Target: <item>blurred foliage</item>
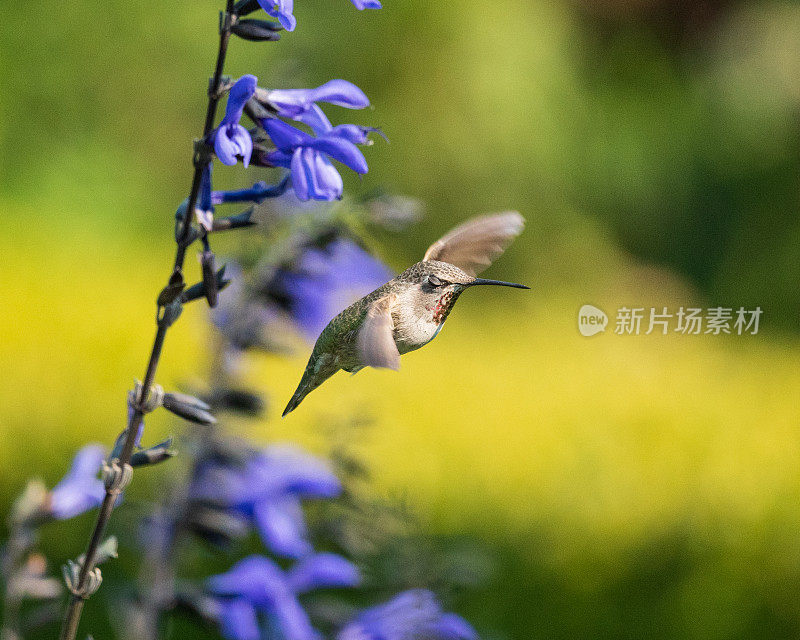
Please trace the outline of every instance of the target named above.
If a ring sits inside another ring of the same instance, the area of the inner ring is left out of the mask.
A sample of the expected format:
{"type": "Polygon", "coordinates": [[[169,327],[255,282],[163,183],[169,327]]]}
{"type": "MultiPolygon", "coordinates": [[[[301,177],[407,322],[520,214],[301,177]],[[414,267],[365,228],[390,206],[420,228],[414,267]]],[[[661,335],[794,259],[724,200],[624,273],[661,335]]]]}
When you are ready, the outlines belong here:
{"type": "MultiPolygon", "coordinates": [[[[504,290],[468,292],[435,345],[406,357],[400,375],[371,371],[333,378],[286,421],[274,419],[300,376],[306,358],[248,360],[250,381],[275,393],[271,419],[250,436],[298,440],[324,453],[327,440],[319,426],[364,406],[377,422],[360,447],[373,468],[378,490],[388,496],[407,495],[431,531],[478,534],[496,550],[496,572],[459,607],[489,639],[587,637],[710,638],[799,637],[800,527],[799,287],[800,5],[790,2],[630,0],[408,2],[388,0],[380,12],[358,12],[345,0],[298,0],[298,30],[273,46],[232,48],[230,74],[254,73],[271,86],[310,86],[339,76],[361,85],[375,106],[365,114],[331,109],[334,121],[381,125],[391,141],[366,150],[371,173],[346,185],[356,195],[381,185],[426,201],[429,217],[401,241],[384,242],[386,260],[398,270],[419,257],[429,242],[456,221],[480,212],[516,207],[529,219],[529,229],[488,274],[534,285],[531,294],[504,290]],[[579,337],[575,313],[587,301],[603,306],[762,306],[764,327],[758,336],[579,337]]],[[[142,370],[152,327],[153,299],[168,269],[173,211],[188,190],[190,141],[201,125],[218,3],[43,2],[30,6],[0,5],[0,204],[6,224],[0,233],[6,313],[0,316],[0,362],[6,364],[0,403],[0,512],[34,469],[50,483],[61,475],[72,452],[89,439],[110,443],[122,424],[125,392],[142,370]]],[[[201,310],[192,308],[170,336],[159,381],[173,387],[204,368],[207,331],[201,310]]],[[[47,548],[56,562],[80,553],[91,516],[48,531],[47,548]]],[[[157,475],[142,474],[125,509],[135,510],[158,485],[157,475]]],[[[99,596],[91,605],[86,624],[101,634],[106,616],[99,596]]],[[[169,430],[156,415],[147,424],[153,442],[169,430]]],[[[220,186],[243,184],[241,180],[222,168],[214,174],[220,186]]],[[[132,559],[123,534],[120,568],[132,559]]]]}

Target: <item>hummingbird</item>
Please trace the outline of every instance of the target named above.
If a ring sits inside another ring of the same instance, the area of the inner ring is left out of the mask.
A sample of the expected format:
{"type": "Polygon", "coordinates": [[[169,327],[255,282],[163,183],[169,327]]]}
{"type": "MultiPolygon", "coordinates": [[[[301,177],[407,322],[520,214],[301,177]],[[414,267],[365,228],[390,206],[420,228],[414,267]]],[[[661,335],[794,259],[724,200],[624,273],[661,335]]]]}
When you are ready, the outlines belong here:
{"type": "Polygon", "coordinates": [[[286,415],[295,409],[308,394],[341,369],[354,374],[366,366],[399,370],[400,355],[421,348],[437,336],[459,296],[467,288],[478,285],[494,285],[530,289],[525,285],[475,277],[504,252],[513,239],[524,229],[524,219],[518,212],[502,212],[473,218],[454,228],[430,246],[422,259],[388,282],[351,305],[330,321],[318,338],[299,384],[282,415],[286,415]]]}

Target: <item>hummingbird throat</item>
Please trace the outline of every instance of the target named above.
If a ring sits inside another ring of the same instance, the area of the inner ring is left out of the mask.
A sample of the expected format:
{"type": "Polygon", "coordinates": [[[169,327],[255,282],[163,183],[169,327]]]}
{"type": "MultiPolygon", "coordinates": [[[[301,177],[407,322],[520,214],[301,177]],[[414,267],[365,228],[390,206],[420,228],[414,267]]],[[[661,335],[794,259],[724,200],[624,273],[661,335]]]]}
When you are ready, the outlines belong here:
{"type": "Polygon", "coordinates": [[[452,308],[454,300],[454,292],[451,290],[447,290],[438,300],[433,310],[433,314],[432,321],[437,324],[442,324],[452,308]]]}

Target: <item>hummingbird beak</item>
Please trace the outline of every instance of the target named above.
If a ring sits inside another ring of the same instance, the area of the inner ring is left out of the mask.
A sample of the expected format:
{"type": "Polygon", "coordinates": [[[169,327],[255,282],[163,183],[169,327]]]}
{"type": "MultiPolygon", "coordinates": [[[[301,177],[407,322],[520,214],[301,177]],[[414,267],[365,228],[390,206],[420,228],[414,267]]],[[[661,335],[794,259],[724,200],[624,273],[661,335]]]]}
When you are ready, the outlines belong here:
{"type": "Polygon", "coordinates": [[[520,284],[488,279],[477,278],[466,286],[487,285],[494,285],[511,287],[523,289],[530,289],[530,287],[520,284]]]}

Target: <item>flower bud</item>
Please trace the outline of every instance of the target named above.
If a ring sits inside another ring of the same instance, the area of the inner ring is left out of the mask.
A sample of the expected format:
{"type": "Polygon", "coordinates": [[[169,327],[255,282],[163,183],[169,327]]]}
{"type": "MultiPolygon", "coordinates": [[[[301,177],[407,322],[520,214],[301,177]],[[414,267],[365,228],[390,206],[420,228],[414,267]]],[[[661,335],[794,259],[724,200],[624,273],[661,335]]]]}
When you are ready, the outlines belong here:
{"type": "Polygon", "coordinates": [[[243,389],[223,388],[221,389],[215,389],[208,398],[210,403],[217,409],[222,410],[226,410],[252,416],[259,416],[265,411],[265,401],[259,394],[243,389]]]}
{"type": "Polygon", "coordinates": [[[210,412],[211,408],[208,404],[199,399],[189,395],[180,393],[165,393],[163,401],[163,407],[169,411],[185,419],[199,424],[208,425],[216,424],[216,420],[210,412]]]}
{"type": "Polygon", "coordinates": [[[260,9],[260,6],[257,0],[239,0],[234,6],[233,13],[238,16],[244,16],[249,14],[260,9]]]}
{"type": "Polygon", "coordinates": [[[257,223],[251,219],[253,212],[253,208],[250,208],[239,214],[214,220],[212,231],[216,232],[254,226],[257,223]]]}
{"type": "MultiPolygon", "coordinates": [[[[111,559],[114,559],[118,557],[118,541],[116,536],[110,536],[99,546],[95,555],[94,565],[99,565],[111,559]]],[[[85,562],[85,556],[81,555],[78,559],[78,564],[81,565],[85,562]]]]}
{"type": "Polygon", "coordinates": [[[215,255],[209,250],[205,250],[201,255],[202,278],[205,296],[210,307],[215,308],[218,302],[218,284],[215,272],[215,255]]]}
{"type": "MultiPolygon", "coordinates": [[[[205,296],[205,282],[199,282],[184,290],[180,299],[183,303],[191,302],[205,296]]],[[[223,290],[231,281],[224,279],[225,268],[225,264],[216,272],[216,288],[217,292],[223,290]]]]}
{"type": "Polygon", "coordinates": [[[234,23],[231,30],[234,34],[243,39],[250,41],[276,41],[280,39],[280,33],[277,32],[283,28],[277,23],[263,20],[249,19],[243,19],[234,23]]]}
{"type": "Polygon", "coordinates": [[[213,544],[222,545],[228,545],[232,540],[244,538],[249,533],[249,525],[245,518],[226,511],[210,507],[197,507],[192,510],[187,519],[187,526],[190,530],[203,539],[213,544]]]}
{"type": "Polygon", "coordinates": [[[130,465],[134,467],[157,464],[175,456],[176,452],[170,448],[172,444],[172,438],[169,438],[168,440],[143,450],[135,452],[131,458],[130,465]]]}

